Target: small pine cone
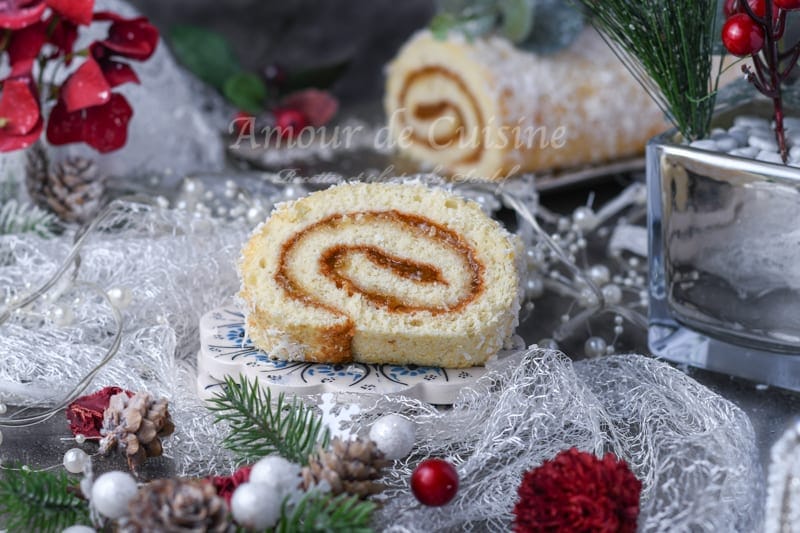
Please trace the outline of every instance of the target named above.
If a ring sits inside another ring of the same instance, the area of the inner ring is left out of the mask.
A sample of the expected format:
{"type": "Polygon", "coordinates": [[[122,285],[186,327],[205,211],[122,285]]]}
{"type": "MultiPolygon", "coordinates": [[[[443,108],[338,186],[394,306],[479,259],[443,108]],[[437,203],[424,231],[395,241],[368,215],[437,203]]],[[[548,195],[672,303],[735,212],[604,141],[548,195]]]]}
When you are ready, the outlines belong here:
{"type": "Polygon", "coordinates": [[[27,155],[26,184],[30,198],[40,207],[52,212],[65,222],[83,223],[90,219],[99,208],[101,199],[105,191],[105,179],[100,174],[94,161],[83,157],[69,157],[57,164],[51,165],[45,149],[39,142],[28,149],[27,155]]]}
{"type": "Polygon", "coordinates": [[[229,526],[227,507],[225,501],[217,495],[216,490],[211,483],[200,480],[160,479],[145,485],[129,503],[129,515],[120,526],[121,533],[177,532],[196,531],[219,533],[227,531],[229,526]]]}
{"type": "Polygon", "coordinates": [[[126,455],[130,469],[135,472],[139,466],[148,458],[162,455],[162,446],[161,439],[173,433],[174,427],[168,408],[167,399],[154,400],[149,393],[141,392],[129,398],[126,393],[122,392],[111,397],[108,406],[104,412],[103,425],[100,432],[103,437],[100,444],[100,452],[105,453],[118,446],[126,455]]]}
{"type": "Polygon", "coordinates": [[[347,441],[337,438],[332,439],[330,450],[320,450],[309,459],[309,464],[302,470],[303,488],[307,490],[318,483],[326,482],[330,485],[331,493],[335,495],[346,493],[365,499],[382,491],[385,487],[376,481],[382,477],[384,468],[390,464],[372,440],[356,439],[347,441]]]}

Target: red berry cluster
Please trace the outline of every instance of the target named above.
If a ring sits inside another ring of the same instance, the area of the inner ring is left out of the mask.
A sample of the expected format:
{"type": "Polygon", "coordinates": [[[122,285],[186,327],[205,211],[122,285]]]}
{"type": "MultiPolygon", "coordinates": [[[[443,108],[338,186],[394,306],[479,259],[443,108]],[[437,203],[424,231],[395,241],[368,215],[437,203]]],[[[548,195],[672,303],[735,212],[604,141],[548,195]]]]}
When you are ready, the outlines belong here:
{"type": "Polygon", "coordinates": [[[159,38],[158,30],[144,17],[126,19],[113,12],[94,12],[94,0],[16,0],[0,3],[0,56],[7,54],[10,71],[3,83],[0,98],[0,152],[11,151],[27,147],[38,139],[45,128],[45,118],[42,113],[43,103],[52,99],[55,103],[46,126],[48,141],[57,145],[83,141],[102,153],[115,150],[126,144],[127,126],[134,111],[125,98],[111,89],[128,82],[138,83],[139,79],[129,64],[119,58],[140,61],[148,59],[155,51],[159,38]],[[94,22],[109,23],[107,37],[82,50],[74,50],[80,28],[94,22]],[[55,63],[69,67],[75,58],[86,58],[61,86],[46,86],[42,76],[49,64],[55,63]]]}
{"type": "Polygon", "coordinates": [[[800,57],[800,42],[787,50],[780,50],[778,44],[785,32],[788,12],[800,9],[800,0],[724,0],[724,13],[726,20],[722,30],[722,40],[725,47],[731,54],[741,57],[751,56],[755,70],[746,65],[742,68],[749,81],[763,94],[772,99],[775,111],[776,136],[783,161],[787,160],[788,151],[785,142],[781,93],[781,85],[787,78],[800,57]]]}

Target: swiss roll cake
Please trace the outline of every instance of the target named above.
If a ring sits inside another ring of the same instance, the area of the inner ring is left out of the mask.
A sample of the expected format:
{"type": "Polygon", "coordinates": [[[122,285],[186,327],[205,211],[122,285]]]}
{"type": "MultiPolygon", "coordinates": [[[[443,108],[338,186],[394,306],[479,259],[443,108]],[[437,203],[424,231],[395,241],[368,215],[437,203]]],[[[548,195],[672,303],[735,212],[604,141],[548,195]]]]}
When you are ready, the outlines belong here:
{"type": "Polygon", "coordinates": [[[540,55],[516,49],[507,39],[496,36],[468,39],[453,32],[445,39],[438,39],[426,30],[416,33],[403,47],[389,65],[384,103],[393,142],[399,152],[451,175],[498,180],[520,171],[536,172],[575,167],[631,156],[642,152],[648,139],[668,127],[662,112],[598,34],[589,27],[568,48],[549,55],[540,55]]]}
{"type": "Polygon", "coordinates": [[[501,348],[516,326],[519,308],[516,239],[480,209],[479,205],[446,191],[417,184],[355,183],[340,185],[276,207],[268,220],[256,229],[244,247],[240,267],[242,287],[239,295],[245,307],[247,332],[254,344],[276,359],[332,363],[351,362],[409,364],[455,368],[482,365],[501,348]]]}

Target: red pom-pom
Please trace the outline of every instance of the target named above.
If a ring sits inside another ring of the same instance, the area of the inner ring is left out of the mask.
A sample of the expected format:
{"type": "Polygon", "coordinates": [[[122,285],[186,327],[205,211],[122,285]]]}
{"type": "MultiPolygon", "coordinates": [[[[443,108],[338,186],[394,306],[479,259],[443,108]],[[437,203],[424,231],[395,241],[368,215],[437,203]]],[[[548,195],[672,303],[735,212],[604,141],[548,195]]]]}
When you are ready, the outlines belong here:
{"type": "Polygon", "coordinates": [[[625,462],[619,460],[610,452],[601,459],[591,454],[573,448],[559,454],[553,459],[526,473],[518,490],[519,499],[514,508],[514,533],[548,532],[553,533],[635,533],[637,526],[641,483],[633,474],[625,462]]]}
{"type": "Polygon", "coordinates": [[[423,505],[434,506],[443,506],[450,502],[455,496],[458,490],[459,481],[457,472],[451,464],[441,459],[428,459],[418,464],[411,477],[411,488],[414,495],[423,505]]]}

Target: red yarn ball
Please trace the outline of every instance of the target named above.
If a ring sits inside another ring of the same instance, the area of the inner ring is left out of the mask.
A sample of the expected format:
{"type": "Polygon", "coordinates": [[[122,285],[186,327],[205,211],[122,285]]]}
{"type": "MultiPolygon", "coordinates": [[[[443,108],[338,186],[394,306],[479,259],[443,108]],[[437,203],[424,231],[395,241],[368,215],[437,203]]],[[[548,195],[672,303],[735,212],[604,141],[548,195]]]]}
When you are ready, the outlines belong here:
{"type": "Polygon", "coordinates": [[[591,454],[573,448],[560,453],[553,459],[526,473],[518,490],[519,498],[514,508],[515,519],[513,525],[514,533],[634,533],[637,528],[641,483],[633,474],[625,462],[608,453],[601,459],[591,454]]]}
{"type": "Polygon", "coordinates": [[[427,459],[417,466],[411,476],[411,490],[415,497],[422,503],[429,506],[443,506],[450,502],[455,496],[458,490],[459,480],[456,469],[449,463],[441,459],[427,459]]]}

